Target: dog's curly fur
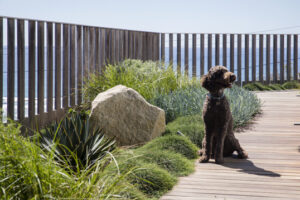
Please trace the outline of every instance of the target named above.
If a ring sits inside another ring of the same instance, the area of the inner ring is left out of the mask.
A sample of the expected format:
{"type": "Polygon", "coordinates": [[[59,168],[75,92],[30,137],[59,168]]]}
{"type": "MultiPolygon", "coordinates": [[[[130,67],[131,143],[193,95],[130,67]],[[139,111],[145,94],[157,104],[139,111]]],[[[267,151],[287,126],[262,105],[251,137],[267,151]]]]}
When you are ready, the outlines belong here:
{"type": "Polygon", "coordinates": [[[216,163],[221,164],[224,162],[223,156],[230,156],[236,150],[238,154],[238,158],[247,158],[248,156],[245,150],[240,146],[239,141],[235,137],[233,131],[233,122],[232,115],[230,110],[230,106],[223,92],[225,88],[230,88],[237,77],[233,73],[228,71],[226,67],[222,66],[215,66],[210,69],[207,74],[202,77],[201,82],[203,87],[209,91],[209,93],[206,97],[203,108],[203,118],[205,126],[205,134],[204,138],[202,142],[202,155],[199,162],[208,162],[211,157],[214,157],[216,163]]]}

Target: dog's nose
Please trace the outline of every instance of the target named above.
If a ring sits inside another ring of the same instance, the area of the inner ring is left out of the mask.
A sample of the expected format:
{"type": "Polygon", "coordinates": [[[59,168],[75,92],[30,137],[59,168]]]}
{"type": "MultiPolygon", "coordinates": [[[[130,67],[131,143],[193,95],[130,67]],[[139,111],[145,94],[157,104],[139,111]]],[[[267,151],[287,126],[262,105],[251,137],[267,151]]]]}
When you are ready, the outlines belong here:
{"type": "Polygon", "coordinates": [[[230,82],[234,82],[236,80],[236,76],[233,74],[231,74],[230,77],[230,82]]]}

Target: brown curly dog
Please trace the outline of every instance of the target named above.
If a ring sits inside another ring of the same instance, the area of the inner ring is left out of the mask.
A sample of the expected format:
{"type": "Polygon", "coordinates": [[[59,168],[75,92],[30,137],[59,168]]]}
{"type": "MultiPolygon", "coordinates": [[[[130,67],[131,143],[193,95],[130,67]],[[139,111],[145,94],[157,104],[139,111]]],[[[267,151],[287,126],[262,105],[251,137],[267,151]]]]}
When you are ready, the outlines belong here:
{"type": "Polygon", "coordinates": [[[201,80],[202,86],[209,91],[206,97],[203,107],[203,118],[205,126],[205,135],[202,142],[202,155],[199,162],[203,163],[208,162],[210,158],[214,156],[216,163],[220,164],[224,163],[223,156],[230,156],[235,151],[237,151],[238,157],[244,159],[248,157],[246,151],[242,149],[238,141],[235,137],[233,131],[233,120],[229,104],[224,93],[224,88],[231,88],[234,81],[235,81],[236,77],[233,73],[228,71],[226,67],[222,66],[216,66],[211,68],[208,72],[208,74],[203,76],[201,80]]]}

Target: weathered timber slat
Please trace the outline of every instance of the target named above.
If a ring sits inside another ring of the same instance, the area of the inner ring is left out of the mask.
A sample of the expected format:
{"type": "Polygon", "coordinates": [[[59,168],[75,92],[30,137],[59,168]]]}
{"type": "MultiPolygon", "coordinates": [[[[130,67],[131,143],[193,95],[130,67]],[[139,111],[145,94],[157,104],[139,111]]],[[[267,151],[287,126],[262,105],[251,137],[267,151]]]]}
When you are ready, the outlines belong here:
{"type": "Polygon", "coordinates": [[[217,34],[215,36],[215,65],[219,65],[220,64],[219,60],[220,62],[220,36],[221,35],[217,34]]]}
{"type": "Polygon", "coordinates": [[[35,114],[35,92],[36,86],[35,73],[36,63],[35,59],[36,47],[36,22],[34,21],[29,21],[28,31],[29,51],[29,58],[28,56],[29,62],[29,83],[28,88],[30,88],[29,93],[28,111],[29,115],[29,123],[31,124],[35,121],[33,121],[35,114]]]}
{"type": "Polygon", "coordinates": [[[83,80],[88,78],[89,68],[89,28],[85,26],[83,28],[83,80]]]}
{"type": "Polygon", "coordinates": [[[181,74],[181,34],[177,34],[177,73],[181,74]]]}
{"type": "Polygon", "coordinates": [[[223,50],[223,57],[222,55],[223,59],[223,66],[226,66],[227,68],[227,34],[223,34],[223,48],[222,46],[223,50]]]}
{"type": "Polygon", "coordinates": [[[249,81],[249,36],[247,33],[245,36],[245,83],[248,83],[249,81]]]}
{"type": "Polygon", "coordinates": [[[169,34],[169,64],[173,69],[173,34],[169,34]]]}
{"type": "Polygon", "coordinates": [[[15,75],[15,20],[11,18],[10,18],[8,19],[7,20],[7,117],[13,120],[14,118],[14,104],[15,78],[14,73],[15,75]]]}
{"type": "MultiPolygon", "coordinates": [[[[3,109],[3,19],[4,18],[0,17],[0,109],[3,109]]],[[[0,120],[2,120],[2,112],[0,115],[0,120]]]]}
{"type": "Polygon", "coordinates": [[[195,77],[196,77],[196,73],[197,57],[197,36],[198,35],[194,34],[192,36],[192,76],[195,77]]]}
{"type": "Polygon", "coordinates": [[[270,84],[270,36],[269,33],[266,37],[266,84],[270,84]]]}
{"type": "Polygon", "coordinates": [[[204,58],[205,60],[205,51],[204,46],[205,46],[204,42],[205,42],[204,34],[201,34],[200,37],[200,46],[201,44],[200,49],[200,76],[204,75],[204,71],[205,63],[204,58]]]}
{"type": "Polygon", "coordinates": [[[259,80],[262,84],[263,83],[264,63],[263,64],[264,58],[263,52],[264,48],[264,35],[260,34],[259,37],[259,80]]]}
{"type": "Polygon", "coordinates": [[[251,66],[252,70],[252,80],[250,81],[255,82],[256,80],[256,35],[252,35],[252,62],[251,66]]]}
{"type": "Polygon", "coordinates": [[[273,35],[273,82],[276,83],[277,83],[278,79],[278,74],[277,70],[278,66],[277,59],[277,35],[273,35]]]}
{"type": "Polygon", "coordinates": [[[69,106],[69,63],[69,45],[69,25],[67,24],[63,24],[63,106],[64,108],[68,108],[69,106]]]}
{"type": "Polygon", "coordinates": [[[185,34],[185,74],[188,75],[189,69],[189,34],[185,34]]]}
{"type": "Polygon", "coordinates": [[[106,30],[105,29],[101,29],[100,33],[101,35],[101,40],[100,38],[101,45],[100,49],[101,57],[100,56],[101,60],[100,64],[101,66],[100,73],[103,73],[106,63],[106,49],[105,51],[106,47],[106,41],[105,43],[106,37],[105,39],[106,35],[106,32],[105,34],[106,30]]]}
{"type": "Polygon", "coordinates": [[[161,60],[164,64],[165,60],[165,35],[163,32],[161,35],[161,60]]]}
{"type": "Polygon", "coordinates": [[[235,72],[235,68],[234,63],[235,65],[234,60],[234,50],[235,46],[234,43],[235,37],[234,39],[234,34],[230,34],[230,70],[231,72],[235,72]]]}
{"type": "Polygon", "coordinates": [[[286,68],[287,66],[286,70],[287,68],[286,74],[287,72],[287,81],[290,81],[291,79],[291,35],[287,35],[287,56],[286,60],[287,58],[287,63],[286,68]]]}
{"type": "Polygon", "coordinates": [[[82,48],[82,26],[77,26],[77,95],[77,105],[79,105],[81,104],[83,99],[82,98],[82,86],[83,68],[82,57],[83,53],[82,48]]]}
{"type": "Polygon", "coordinates": [[[95,29],[94,27],[90,27],[89,30],[89,73],[94,73],[95,71],[95,29]]]}
{"type": "Polygon", "coordinates": [[[209,70],[212,66],[212,34],[208,34],[208,48],[207,63],[208,63],[207,70],[209,70]]]}
{"type": "Polygon", "coordinates": [[[294,80],[298,80],[298,35],[294,35],[294,55],[293,53],[294,57],[294,63],[293,61],[294,67],[294,75],[293,73],[294,80]]]}
{"type": "Polygon", "coordinates": [[[76,102],[75,95],[76,90],[75,86],[76,62],[76,50],[75,52],[76,44],[76,34],[75,36],[76,31],[76,27],[75,25],[71,25],[70,30],[70,73],[69,71],[70,77],[70,85],[69,89],[70,99],[70,106],[73,107],[75,106],[75,100],[76,102]]]}
{"type": "Polygon", "coordinates": [[[45,86],[44,73],[45,68],[44,65],[44,57],[45,59],[44,52],[44,22],[38,22],[38,42],[37,46],[38,54],[38,84],[37,82],[38,90],[38,114],[40,114],[44,113],[44,84],[45,86]]]}
{"type": "Polygon", "coordinates": [[[53,23],[49,22],[47,24],[47,111],[48,113],[52,111],[53,109],[53,23]]]}
{"type": "Polygon", "coordinates": [[[56,23],[55,26],[55,108],[56,110],[61,109],[61,70],[61,24],[56,23]]]}
{"type": "Polygon", "coordinates": [[[282,33],[280,36],[280,83],[282,84],[284,81],[284,63],[285,65],[284,59],[285,55],[284,57],[284,36],[282,33]]]}
{"type": "Polygon", "coordinates": [[[237,81],[238,85],[242,86],[242,39],[241,34],[238,34],[237,37],[238,42],[237,45],[237,81]]]}
{"type": "Polygon", "coordinates": [[[25,39],[24,20],[17,20],[17,46],[18,70],[18,116],[17,118],[21,123],[25,117],[25,39]]]}
{"type": "Polygon", "coordinates": [[[101,46],[100,41],[100,28],[95,28],[95,73],[97,73],[97,75],[100,71],[100,64],[101,60],[100,47],[101,46]]]}

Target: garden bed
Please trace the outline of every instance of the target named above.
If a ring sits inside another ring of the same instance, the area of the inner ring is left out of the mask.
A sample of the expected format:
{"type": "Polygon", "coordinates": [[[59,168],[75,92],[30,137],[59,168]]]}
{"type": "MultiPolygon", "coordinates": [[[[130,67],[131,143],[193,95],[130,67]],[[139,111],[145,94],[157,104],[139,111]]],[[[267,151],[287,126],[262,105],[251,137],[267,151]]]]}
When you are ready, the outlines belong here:
{"type": "MultiPolygon", "coordinates": [[[[201,146],[204,130],[202,118],[202,106],[207,91],[201,87],[199,80],[177,75],[172,68],[163,68],[160,63],[152,62],[144,62],[137,60],[127,60],[116,66],[107,66],[103,75],[94,75],[86,82],[84,92],[86,100],[94,99],[97,94],[117,85],[121,84],[134,89],[138,92],[149,102],[165,110],[167,126],[166,131],[162,136],[155,139],[142,146],[131,148],[121,148],[114,145],[112,140],[104,138],[105,132],[102,140],[92,137],[91,141],[100,141],[91,143],[82,134],[89,135],[88,126],[88,110],[83,110],[79,113],[70,113],[68,119],[51,127],[40,133],[43,137],[25,138],[19,135],[20,129],[12,123],[8,126],[1,125],[0,146],[0,180],[1,186],[0,195],[6,198],[81,198],[104,199],[156,199],[169,190],[175,185],[179,176],[186,176],[194,171],[194,163],[197,158],[197,151],[201,146]],[[78,138],[85,138],[86,144],[91,150],[85,153],[80,139],[71,145],[67,142],[61,145],[63,139],[68,140],[67,134],[72,134],[78,138]],[[43,139],[47,130],[52,131],[47,140],[43,139]],[[60,155],[58,149],[65,153],[60,155]],[[93,149],[90,145],[96,145],[93,149]],[[56,139],[61,136],[61,140],[56,139]],[[80,146],[73,145],[75,143],[80,146]]],[[[226,95],[229,100],[234,122],[235,129],[245,125],[260,111],[260,102],[254,94],[235,85],[232,89],[226,90],[226,95]]],[[[81,106],[85,109],[90,106],[81,106]]]]}

